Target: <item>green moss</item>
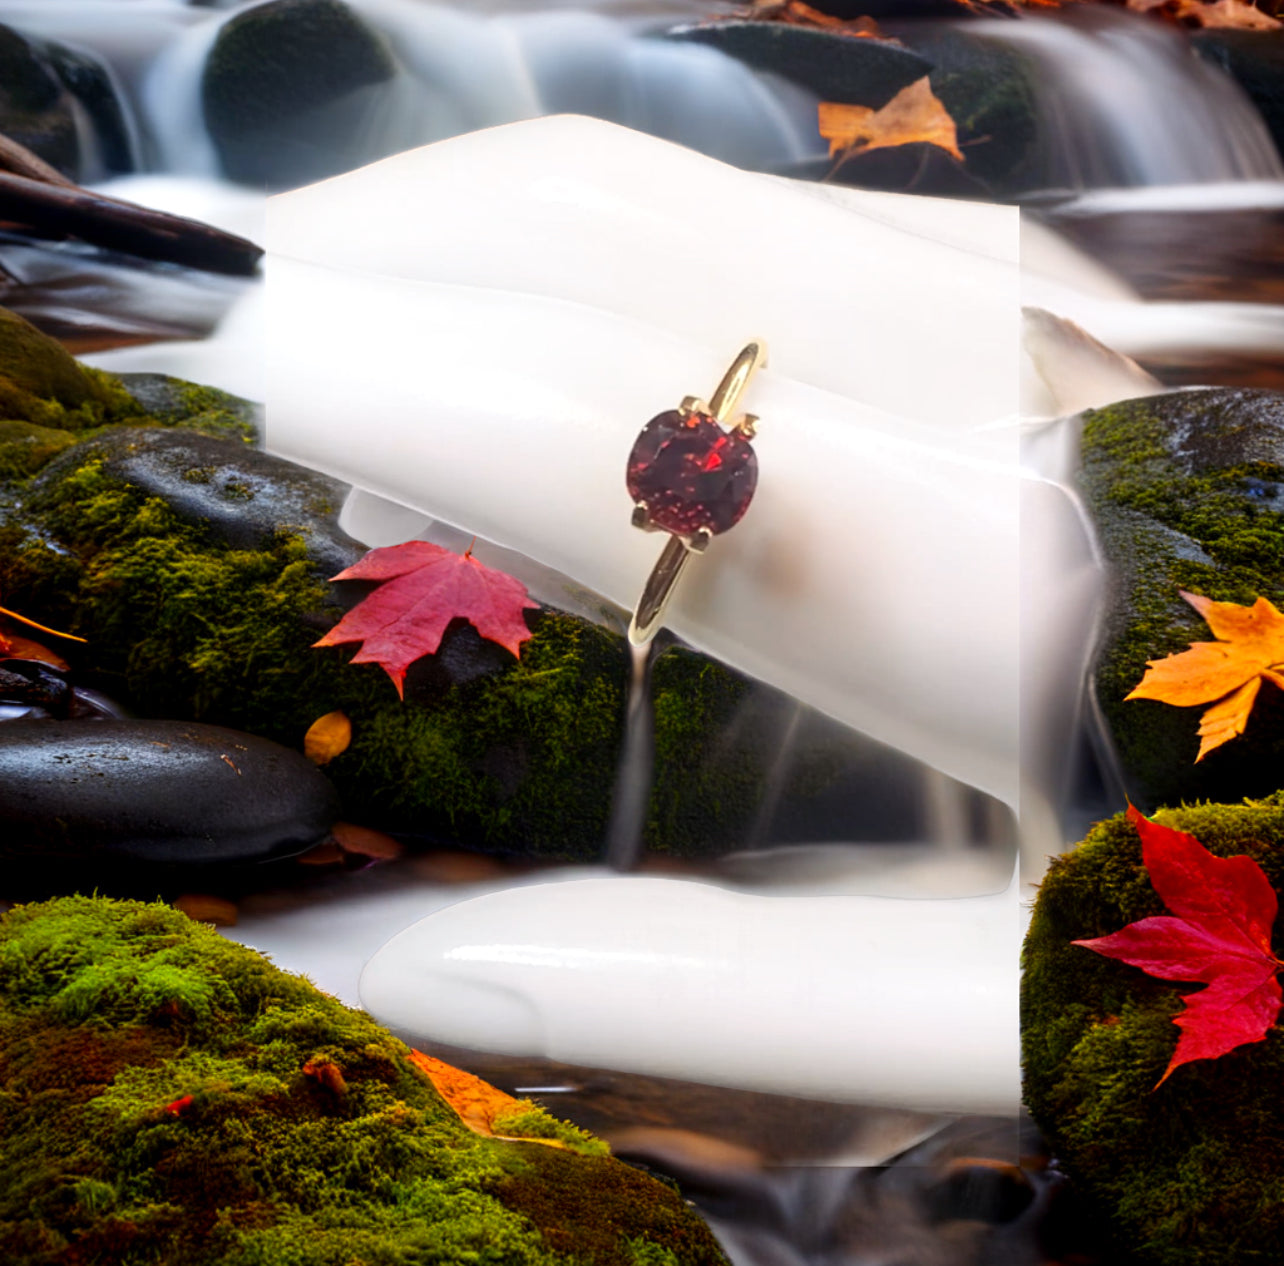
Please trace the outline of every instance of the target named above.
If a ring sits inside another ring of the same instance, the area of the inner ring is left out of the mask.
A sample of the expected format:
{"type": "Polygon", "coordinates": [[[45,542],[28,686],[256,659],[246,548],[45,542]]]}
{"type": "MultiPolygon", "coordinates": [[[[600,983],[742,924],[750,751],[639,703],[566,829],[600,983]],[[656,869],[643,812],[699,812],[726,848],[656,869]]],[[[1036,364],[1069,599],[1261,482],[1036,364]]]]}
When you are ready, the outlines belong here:
{"type": "Polygon", "coordinates": [[[658,851],[690,856],[722,853],[745,837],[761,796],[770,755],[756,748],[755,734],[731,734],[732,721],[750,690],[750,681],[721,665],[684,648],[674,646],[655,657],[651,678],[654,713],[654,781],[644,839],[648,846],[658,851]]]}
{"type": "Polygon", "coordinates": [[[641,1242],[694,1264],[724,1261],[707,1231],[671,1189],[607,1158],[481,1138],[468,1130],[408,1061],[406,1048],[373,1021],[168,907],[90,898],[69,898],[12,910],[0,923],[0,1236],[5,1261],[148,1263],[296,1263],[307,1266],[421,1262],[537,1266],[631,1263],[641,1242]],[[563,1220],[554,1235],[526,1210],[558,1204],[563,1220]],[[306,1071],[325,1061],[342,1070],[340,1091],[306,1071]]]}
{"type": "Polygon", "coordinates": [[[1271,690],[1263,691],[1246,736],[1215,751],[1197,766],[1199,709],[1181,709],[1151,700],[1124,701],[1145,673],[1147,661],[1184,650],[1190,642],[1212,639],[1206,624],[1180,596],[1181,589],[1223,601],[1251,604],[1260,595],[1284,605],[1284,518],[1277,496],[1250,496],[1284,482],[1284,466],[1261,455],[1221,467],[1209,459],[1220,446],[1254,448],[1243,441],[1244,415],[1265,394],[1210,391],[1126,402],[1084,414],[1082,483],[1113,575],[1114,605],[1095,675],[1095,690],[1130,779],[1130,791],[1146,808],[1196,797],[1223,800],[1265,794],[1281,785],[1279,771],[1284,754],[1284,708],[1271,690]]]}
{"type": "Polygon", "coordinates": [[[0,422],[0,479],[14,479],[23,478],[35,472],[60,452],[76,442],[77,437],[68,430],[40,426],[30,422],[11,420],[0,422]]]}
{"type": "Polygon", "coordinates": [[[115,374],[79,364],[59,342],[14,313],[0,307],[0,480],[20,479],[35,473],[74,439],[87,438],[107,427],[122,425],[175,425],[221,438],[253,442],[258,438],[251,405],[222,391],[150,374],[145,399],[154,403],[154,409],[141,402],[115,374]]]}
{"type": "Polygon", "coordinates": [[[296,747],[315,718],[340,708],[353,720],[353,745],[327,768],[352,818],[388,828],[426,832],[487,846],[586,859],[597,857],[604,836],[623,716],[627,663],[620,639],[580,619],[552,614],[543,616],[520,658],[502,670],[403,704],[380,668],[348,664],[348,649],[314,650],[312,644],[338,614],[333,595],[308,558],[304,542],[284,534],[265,550],[228,549],[177,517],[163,502],[113,480],[92,454],[25,506],[25,528],[12,521],[0,529],[0,591],[14,604],[89,639],[79,661],[93,679],[146,715],[181,717],[234,726],[296,747]]]}
{"type": "MultiPolygon", "coordinates": [[[[1263,1042],[1244,1046],[1223,1057],[1182,1066],[1159,1087],[1179,1033],[1172,1021],[1187,990],[1070,943],[1118,931],[1138,919],[1167,913],[1146,876],[1136,831],[1120,815],[1097,826],[1072,854],[1054,860],[1039,893],[1024,950],[1021,1002],[1025,1101],[1067,1170],[1109,1217],[1137,1261],[1160,1266],[1202,1266],[1216,1262],[1275,1262],[1284,1259],[1284,1135],[1279,1128],[1284,1070],[1284,1031],[1274,1027],[1263,1042]]],[[[1157,821],[1190,832],[1217,856],[1246,854],[1256,860],[1277,890],[1284,890],[1284,794],[1237,806],[1205,804],[1158,812],[1157,821]]],[[[1284,932],[1277,923],[1274,952],[1284,955],[1284,932]]]]}
{"type": "Polygon", "coordinates": [[[514,1138],[555,1140],[565,1144],[570,1149],[583,1155],[600,1156],[609,1155],[609,1147],[605,1142],[571,1124],[554,1118],[540,1106],[528,1099],[515,1101],[511,1107],[496,1115],[492,1123],[493,1132],[497,1135],[514,1138]]]}

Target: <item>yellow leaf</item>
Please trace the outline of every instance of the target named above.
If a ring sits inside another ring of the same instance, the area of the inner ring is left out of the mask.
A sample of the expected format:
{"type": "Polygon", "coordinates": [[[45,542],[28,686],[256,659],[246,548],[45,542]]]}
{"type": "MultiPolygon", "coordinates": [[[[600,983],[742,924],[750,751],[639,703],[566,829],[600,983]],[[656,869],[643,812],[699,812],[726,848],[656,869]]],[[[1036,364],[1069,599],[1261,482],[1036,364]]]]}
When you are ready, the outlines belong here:
{"type": "Polygon", "coordinates": [[[957,131],[954,121],[931,89],[928,77],[924,77],[899,92],[887,105],[876,111],[864,106],[824,102],[817,107],[820,134],[830,142],[830,154],[846,156],[913,143],[925,143],[940,147],[962,162],[963,156],[957,145],[957,131]]]}
{"type": "Polygon", "coordinates": [[[495,1133],[494,1127],[496,1120],[512,1108],[530,1107],[530,1101],[516,1099],[474,1075],[414,1049],[409,1052],[409,1060],[430,1082],[467,1128],[482,1136],[514,1142],[525,1142],[565,1149],[569,1145],[558,1139],[534,1137],[520,1138],[495,1133]]]}
{"type": "Polygon", "coordinates": [[[515,1098],[503,1092],[476,1076],[416,1050],[412,1050],[409,1059],[425,1075],[448,1105],[453,1109],[467,1127],[476,1133],[489,1137],[494,1137],[492,1126],[495,1118],[518,1102],[515,1098]]]}
{"type": "Polygon", "coordinates": [[[1198,733],[1202,741],[1196,759],[1196,764],[1210,751],[1244,732],[1252,707],[1260,688],[1261,678],[1255,677],[1203,713],[1198,733]]]}
{"type": "Polygon", "coordinates": [[[304,739],[304,754],[318,766],[323,766],[346,750],[351,743],[352,733],[350,720],[343,711],[333,711],[317,719],[309,728],[304,739]]]}
{"type": "Polygon", "coordinates": [[[1196,760],[1244,732],[1263,678],[1279,686],[1284,683],[1279,671],[1284,665],[1284,616],[1266,599],[1259,596],[1253,606],[1218,601],[1182,591],[1181,596],[1201,614],[1219,641],[1192,643],[1188,650],[1149,662],[1144,678],[1125,699],[1151,699],[1177,706],[1214,705],[1203,714],[1198,732],[1202,741],[1196,760]]]}

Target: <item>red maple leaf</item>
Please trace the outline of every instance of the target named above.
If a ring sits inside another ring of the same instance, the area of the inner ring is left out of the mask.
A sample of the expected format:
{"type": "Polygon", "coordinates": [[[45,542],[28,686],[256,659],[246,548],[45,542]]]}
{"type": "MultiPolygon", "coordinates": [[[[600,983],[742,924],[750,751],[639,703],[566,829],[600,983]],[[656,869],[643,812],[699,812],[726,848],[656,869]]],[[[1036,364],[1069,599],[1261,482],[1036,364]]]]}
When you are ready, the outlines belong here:
{"type": "Polygon", "coordinates": [[[539,608],[519,581],[474,559],[469,551],[462,556],[428,542],[410,541],[399,545],[373,549],[352,566],[330,579],[386,581],[345,615],[315,646],[329,646],[358,641],[364,643],[351,662],[377,662],[387,671],[402,697],[406,670],[418,658],[436,652],[447,627],[456,616],[468,619],[481,635],[519,656],[521,643],[531,636],[522,611],[539,608]]]}
{"type": "Polygon", "coordinates": [[[1153,823],[1130,805],[1127,815],[1141,835],[1145,865],[1154,888],[1174,915],[1142,919],[1109,936],[1072,942],[1163,979],[1202,982],[1208,986],[1185,997],[1185,1008],[1173,1021],[1183,1031],[1160,1084],[1182,1063],[1218,1057],[1244,1044],[1263,1040],[1279,1014],[1282,995],[1276,973],[1284,964],[1271,953],[1271,935],[1278,904],[1276,893],[1258,864],[1247,856],[1216,858],[1191,835],[1153,823]]]}

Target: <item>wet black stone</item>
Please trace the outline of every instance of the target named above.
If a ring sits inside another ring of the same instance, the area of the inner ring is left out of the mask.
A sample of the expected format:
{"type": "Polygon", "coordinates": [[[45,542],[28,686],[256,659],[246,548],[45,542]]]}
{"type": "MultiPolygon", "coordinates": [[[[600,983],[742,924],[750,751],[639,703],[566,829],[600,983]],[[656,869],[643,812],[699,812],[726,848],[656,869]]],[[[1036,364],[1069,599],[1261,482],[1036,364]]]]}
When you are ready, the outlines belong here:
{"type": "Polygon", "coordinates": [[[1231,75],[1240,85],[1261,114],[1280,153],[1284,157],[1284,32],[1275,31],[1263,32],[1217,29],[1192,33],[1192,43],[1198,53],[1231,75]]]}
{"type": "Polygon", "coordinates": [[[130,130],[111,76],[105,65],[95,57],[81,49],[74,49],[55,42],[44,42],[41,47],[51,69],[61,83],[84,107],[94,129],[99,170],[84,170],[83,159],[80,180],[87,181],[109,174],[121,174],[133,171],[135,166],[130,130]]]}
{"type": "Polygon", "coordinates": [[[216,540],[235,548],[263,548],[283,532],[297,534],[308,544],[309,554],[324,576],[332,575],[355,562],[366,549],[337,527],[337,516],[348,488],[339,481],[236,442],[231,442],[182,429],[121,427],[72,448],[47,465],[35,482],[30,505],[39,508],[43,491],[54,493],[66,472],[81,468],[89,454],[102,458],[107,476],[163,500],[183,520],[205,526],[216,540]]]}
{"type": "MultiPolygon", "coordinates": [[[[1027,60],[1007,47],[950,23],[905,23],[887,28],[931,65],[930,86],[957,126],[958,143],[965,157],[964,171],[999,196],[1011,196],[1045,184],[1040,125],[1033,73],[1027,60]]],[[[932,186],[914,186],[916,192],[938,193],[932,186]]],[[[945,186],[940,193],[957,192],[945,186]]]]}
{"type": "Polygon", "coordinates": [[[225,429],[230,432],[237,424],[251,429],[256,437],[262,432],[263,410],[261,405],[211,387],[202,386],[168,375],[146,372],[119,374],[121,383],[143,411],[169,425],[182,425],[190,427],[194,420],[205,434],[213,433],[210,424],[215,415],[224,415],[225,429]]]}
{"type": "Polygon", "coordinates": [[[0,25],[0,132],[34,152],[64,174],[74,179],[78,175],[79,155],[72,99],[37,44],[11,27],[0,25]]]}
{"type": "Polygon", "coordinates": [[[45,721],[15,721],[0,727],[0,860],[44,864],[68,861],[177,864],[242,863],[296,854],[325,837],[337,815],[337,798],[327,779],[300,753],[256,737],[215,726],[169,721],[45,721]]]}
{"type": "Polygon", "coordinates": [[[774,72],[816,93],[824,100],[881,108],[903,89],[929,72],[931,64],[907,48],[875,39],[857,39],[827,31],[774,22],[728,21],[679,27],[667,32],[665,38],[708,45],[756,69],[774,72]]]}
{"type": "Polygon", "coordinates": [[[988,1158],[959,1158],[948,1164],[946,1173],[921,1193],[924,1209],[930,1221],[937,1223],[959,1219],[980,1221],[997,1225],[1011,1222],[1022,1214],[1033,1202],[1035,1193],[1028,1177],[1017,1165],[988,1158]]]}
{"type": "Polygon", "coordinates": [[[0,660],[0,702],[17,703],[44,708],[53,715],[65,715],[71,704],[71,688],[63,676],[45,664],[28,660],[0,660]]]}
{"type": "Polygon", "coordinates": [[[274,0],[235,16],[222,27],[205,65],[201,88],[206,123],[227,177],[274,190],[310,183],[385,155],[370,150],[370,122],[377,114],[397,67],[383,40],[340,0],[274,0]]]}

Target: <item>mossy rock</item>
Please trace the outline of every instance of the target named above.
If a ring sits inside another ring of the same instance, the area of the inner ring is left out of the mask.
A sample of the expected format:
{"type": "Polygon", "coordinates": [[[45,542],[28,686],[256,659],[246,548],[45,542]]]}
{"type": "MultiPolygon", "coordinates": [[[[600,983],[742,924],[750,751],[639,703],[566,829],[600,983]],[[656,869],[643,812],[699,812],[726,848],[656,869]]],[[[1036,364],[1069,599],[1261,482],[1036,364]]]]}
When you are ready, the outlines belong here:
{"type": "Polygon", "coordinates": [[[518,1139],[554,1138],[562,1146],[482,1137],[468,1130],[408,1058],[409,1050],[371,1019],[167,906],[81,897],[15,908],[0,924],[0,1256],[31,1265],[96,1261],[131,1266],[167,1261],[211,1265],[392,1266],[409,1262],[503,1266],[723,1266],[725,1259],[708,1230],[675,1190],[609,1157],[603,1144],[524,1101],[504,1118],[504,1130],[518,1139]]]}
{"type": "Polygon", "coordinates": [[[273,0],[234,16],[222,26],[204,67],[201,86],[204,117],[225,174],[233,180],[277,190],[314,182],[385,155],[390,149],[370,152],[377,143],[371,129],[398,68],[386,41],[339,0],[273,0]]]}
{"type": "MultiPolygon", "coordinates": [[[[1025,1101],[1067,1173],[1114,1227],[1119,1247],[1144,1266],[1203,1266],[1281,1262],[1284,1249],[1284,1029],[1273,1027],[1262,1042],[1245,1045],[1218,1059],[1183,1064],[1159,1086],[1179,1036],[1173,1020],[1189,987],[1152,978],[1138,969],[1072,944],[1074,940],[1107,935],[1143,918],[1169,913],[1149,883],[1136,830],[1120,815],[1098,825],[1072,853],[1054,860],[1039,892],[1024,949],[1021,1012],[1025,1101]]],[[[1277,891],[1284,891],[1284,794],[1241,805],[1208,804],[1160,811],[1155,820],[1190,833],[1218,857],[1248,854],[1259,864],[1277,891]]],[[[1284,930],[1277,919],[1273,952],[1284,956],[1284,930]]]]}
{"type": "Polygon", "coordinates": [[[117,379],[142,411],[163,425],[176,426],[224,439],[238,439],[256,444],[262,429],[263,411],[261,406],[221,390],[163,374],[137,372],[120,374],[117,379]]]}
{"type": "MultiPolygon", "coordinates": [[[[519,661],[484,643],[485,672],[447,674],[453,650],[411,668],[405,704],[376,666],[348,664],[349,648],[313,649],[313,643],[342,613],[341,596],[324,579],[365,552],[332,524],[339,502],[308,506],[321,476],[238,445],[168,431],[112,431],[69,450],[35,479],[0,530],[0,593],[25,613],[36,612],[89,640],[71,652],[80,675],[145,715],[223,724],[297,747],[311,722],[328,711],[344,710],[353,722],[354,742],[326,768],[344,800],[345,815],[368,824],[491,849],[595,858],[604,835],[622,723],[628,666],[621,639],[585,620],[550,612],[540,617],[519,661]],[[252,500],[232,498],[227,517],[216,513],[232,485],[297,508],[276,526],[252,521],[252,500]],[[173,504],[155,492],[156,479],[176,483],[192,495],[173,504]]],[[[460,620],[446,636],[451,643],[480,639],[460,620]]]]}
{"type": "Polygon", "coordinates": [[[1145,674],[1147,661],[1185,650],[1191,642],[1214,640],[1205,622],[1179,595],[1184,590],[1219,600],[1251,605],[1259,595],[1284,608],[1284,395],[1267,390],[1196,389],[1120,403],[1084,413],[1081,484],[1110,570],[1110,596],[1092,685],[1117,752],[1128,795],[1143,809],[1198,799],[1226,802],[1268,794],[1284,785],[1284,694],[1267,685],[1261,691],[1244,735],[1218,747],[1196,765],[1200,708],[1181,708],[1151,700],[1124,700],[1145,674]]]}
{"type": "Polygon", "coordinates": [[[80,364],[59,342],[17,314],[0,307],[0,425],[0,479],[14,479],[33,473],[74,439],[96,434],[107,426],[134,425],[177,427],[250,443],[258,441],[259,407],[225,392],[157,374],[133,374],[120,377],[80,364]]]}
{"type": "MultiPolygon", "coordinates": [[[[314,643],[370,586],[325,583],[365,551],[336,527],[344,489],[336,481],[242,445],[188,432],[176,429],[108,427],[66,451],[24,484],[0,529],[0,592],[23,612],[89,639],[71,652],[78,674],[143,715],[222,724],[298,747],[312,720],[341,709],[353,722],[353,744],[327,766],[350,819],[434,841],[502,852],[596,861],[604,846],[623,733],[630,660],[622,636],[587,620],[547,608],[531,618],[533,633],[519,660],[482,638],[463,619],[452,623],[438,653],[411,666],[404,703],[377,665],[349,665],[350,648],[314,649],[314,643]]],[[[682,647],[658,654],[653,675],[657,777],[644,837],[652,847],[686,856],[716,855],[744,845],[752,831],[782,729],[773,700],[738,674],[682,647]]],[[[781,814],[835,777],[852,742],[839,736],[797,761],[780,793],[781,814]]]]}
{"type": "MultiPolygon", "coordinates": [[[[297,747],[312,720],[342,709],[354,722],[354,744],[327,768],[344,797],[346,816],[388,829],[494,851],[596,861],[604,845],[622,737],[630,667],[624,638],[597,623],[548,608],[532,619],[534,635],[518,661],[457,619],[437,652],[410,668],[404,705],[377,666],[348,666],[349,649],[313,650],[313,644],[370,586],[325,583],[365,552],[336,522],[347,488],[333,479],[255,450],[258,407],[223,392],[159,375],[110,376],[82,368],[57,342],[0,309],[0,384],[16,383],[31,403],[26,415],[0,421],[0,590],[7,604],[90,640],[70,652],[77,673],[145,716],[219,723],[297,747]]],[[[675,646],[657,655],[653,675],[657,779],[644,833],[648,846],[683,855],[716,855],[744,845],[753,831],[781,732],[776,696],[708,658],[675,646]]],[[[832,782],[861,740],[841,734],[795,760],[778,800],[779,818],[832,782]]]]}

